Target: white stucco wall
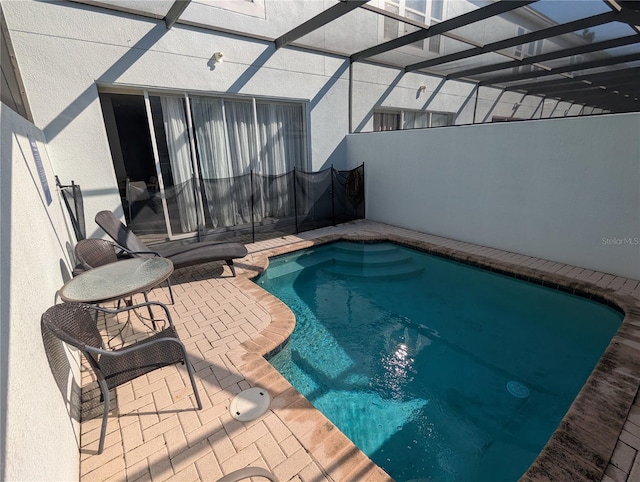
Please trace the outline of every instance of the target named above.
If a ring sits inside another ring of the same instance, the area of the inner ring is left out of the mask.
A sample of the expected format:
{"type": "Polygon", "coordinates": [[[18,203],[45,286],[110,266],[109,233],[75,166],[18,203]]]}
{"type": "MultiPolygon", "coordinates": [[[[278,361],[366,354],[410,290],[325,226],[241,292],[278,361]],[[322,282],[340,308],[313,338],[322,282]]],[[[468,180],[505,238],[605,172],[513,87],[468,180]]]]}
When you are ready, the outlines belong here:
{"type": "Polygon", "coordinates": [[[366,210],[369,219],[470,242],[638,279],[640,272],[640,114],[621,114],[565,119],[557,119],[350,135],[347,139],[348,160],[354,166],[365,162],[366,210]]]}
{"type": "Polygon", "coordinates": [[[95,213],[103,209],[121,210],[116,180],[99,101],[97,84],[180,91],[242,94],[263,97],[301,100],[307,102],[311,126],[310,144],[313,170],[318,170],[330,164],[344,162],[344,136],[348,129],[348,60],[292,49],[275,50],[273,43],[241,39],[235,36],[179,25],[167,30],[163,21],[73,3],[8,1],[2,3],[36,125],[44,131],[52,158],[56,159],[56,171],[63,182],[75,181],[83,187],[88,236],[100,234],[92,220],[95,213]],[[218,51],[224,52],[224,63],[211,67],[211,57],[218,51]]]}
{"type": "Polygon", "coordinates": [[[78,441],[79,437],[78,420],[69,414],[79,408],[68,406],[69,394],[78,384],[78,370],[77,357],[70,355],[67,373],[58,372],[64,395],[55,380],[46,355],[40,325],[40,315],[55,302],[54,294],[69,277],[70,265],[68,250],[72,247],[72,235],[55,184],[54,174],[47,153],[42,132],[4,105],[0,104],[1,143],[0,200],[0,217],[2,224],[0,239],[1,268],[0,273],[0,354],[0,406],[1,428],[0,463],[2,467],[2,481],[77,480],[79,471],[78,441]],[[51,195],[51,203],[47,204],[28,136],[36,140],[51,195]]]}
{"type": "MultiPolygon", "coordinates": [[[[143,89],[235,94],[306,101],[309,112],[310,151],[313,171],[329,166],[344,167],[346,156],[344,137],[349,128],[349,59],[291,48],[275,49],[273,42],[245,38],[179,23],[168,31],[162,20],[71,2],[27,2],[16,0],[3,0],[3,9],[36,125],[44,131],[58,174],[63,182],[75,181],[83,187],[88,236],[102,235],[92,220],[97,210],[108,209],[122,213],[115,175],[98,96],[98,87],[133,88],[139,92],[143,89]],[[224,63],[213,65],[211,60],[215,52],[224,52],[224,63]]],[[[552,100],[542,109],[540,99],[481,87],[476,107],[473,85],[463,82],[447,81],[417,73],[401,75],[399,70],[359,63],[354,66],[353,91],[353,126],[356,131],[372,130],[373,109],[378,106],[407,109],[423,109],[454,113],[456,124],[473,123],[489,119],[494,115],[523,118],[565,114],[569,106],[555,106],[552,100]],[[426,92],[418,95],[418,87],[427,85],[426,92]]],[[[244,30],[251,35],[277,36],[336,2],[329,0],[303,2],[282,2],[271,0],[264,4],[264,15],[245,15],[207,3],[191,3],[180,21],[244,30]]],[[[363,25],[346,25],[349,35],[368,44],[378,41],[383,23],[369,12],[358,12],[358,17],[377,20],[372,31],[354,31],[363,25]]],[[[170,2],[151,3],[115,2],[121,8],[137,6],[158,15],[170,2]]],[[[326,39],[340,39],[321,30],[310,35],[325,35],[326,39]]],[[[568,113],[576,115],[581,107],[573,106],[568,113]]],[[[348,23],[350,17],[336,22],[348,23]]]]}

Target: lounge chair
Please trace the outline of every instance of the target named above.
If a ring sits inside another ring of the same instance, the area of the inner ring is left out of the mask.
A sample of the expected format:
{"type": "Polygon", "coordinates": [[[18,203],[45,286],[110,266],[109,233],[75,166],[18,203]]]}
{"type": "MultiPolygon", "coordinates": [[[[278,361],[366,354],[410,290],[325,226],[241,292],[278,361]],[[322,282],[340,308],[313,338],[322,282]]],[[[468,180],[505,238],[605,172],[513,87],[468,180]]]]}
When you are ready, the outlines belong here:
{"type": "Polygon", "coordinates": [[[148,247],[110,211],[101,211],[94,216],[96,223],[121,247],[126,251],[136,256],[160,256],[170,259],[173,263],[175,269],[215,261],[225,261],[234,276],[236,275],[233,260],[247,256],[247,248],[240,243],[201,242],[181,245],[148,247]]]}

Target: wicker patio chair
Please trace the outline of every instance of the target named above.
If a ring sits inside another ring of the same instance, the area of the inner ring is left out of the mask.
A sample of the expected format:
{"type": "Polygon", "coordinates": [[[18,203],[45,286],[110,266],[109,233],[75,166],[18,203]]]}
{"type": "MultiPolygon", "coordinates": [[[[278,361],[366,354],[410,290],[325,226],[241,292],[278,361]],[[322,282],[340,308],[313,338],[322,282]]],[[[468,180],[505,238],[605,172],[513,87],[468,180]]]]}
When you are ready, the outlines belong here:
{"type": "MultiPolygon", "coordinates": [[[[131,257],[131,255],[120,248],[114,243],[110,241],[96,238],[80,240],[76,245],[74,249],[76,257],[80,264],[80,266],[84,271],[131,257]]],[[[166,279],[171,301],[171,305],[175,303],[170,280],[166,279]]],[[[142,293],[146,302],[149,301],[147,292],[142,293]]],[[[152,319],[153,317],[151,310],[148,311],[152,319]]],[[[76,268],[75,275],[79,274],[76,268]]]]}
{"type": "Polygon", "coordinates": [[[117,247],[113,242],[101,239],[92,238],[79,241],[74,248],[75,254],[77,259],[85,270],[90,269],[118,261],[122,257],[119,257],[117,251],[121,251],[117,247]]]}
{"type": "Polygon", "coordinates": [[[42,315],[41,322],[43,328],[48,330],[59,339],[76,348],[83,353],[94,372],[101,391],[101,399],[104,403],[102,424],[98,450],[98,454],[103,452],[109,408],[109,390],[159,368],[179,363],[185,364],[190,378],[198,409],[203,408],[195,382],[193,368],[188,359],[186,350],[178,336],[166,306],[157,302],[150,302],[143,305],[157,305],[163,308],[167,316],[168,326],[162,330],[145,339],[116,350],[106,350],[93,314],[97,311],[108,313],[117,313],[133,309],[133,307],[126,307],[119,310],[111,310],[80,303],[65,303],[52,306],[42,315]]]}
{"type": "Polygon", "coordinates": [[[136,256],[160,256],[170,259],[176,269],[213,261],[225,261],[234,276],[236,275],[233,260],[247,256],[247,248],[242,243],[228,242],[202,242],[170,246],[154,246],[152,250],[145,244],[110,211],[101,211],[95,215],[95,222],[121,247],[126,251],[136,256]]]}
{"type": "Polygon", "coordinates": [[[78,263],[72,272],[74,277],[90,269],[117,261],[131,256],[120,248],[113,242],[101,239],[82,239],[76,244],[74,251],[78,263]]]}

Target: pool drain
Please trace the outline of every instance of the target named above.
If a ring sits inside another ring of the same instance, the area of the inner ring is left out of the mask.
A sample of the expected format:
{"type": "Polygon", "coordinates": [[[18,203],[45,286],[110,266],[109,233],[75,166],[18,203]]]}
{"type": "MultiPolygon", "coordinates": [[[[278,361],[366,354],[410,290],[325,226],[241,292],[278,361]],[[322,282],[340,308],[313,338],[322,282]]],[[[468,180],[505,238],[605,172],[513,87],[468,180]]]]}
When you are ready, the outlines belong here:
{"type": "Polygon", "coordinates": [[[245,422],[253,420],[265,413],[269,407],[270,401],[270,396],[267,391],[261,388],[256,387],[242,391],[232,399],[229,410],[233,418],[240,421],[245,422]]]}
{"type": "Polygon", "coordinates": [[[529,397],[530,393],[529,389],[523,384],[517,381],[509,381],[506,386],[508,392],[514,397],[523,399],[529,397]]]}

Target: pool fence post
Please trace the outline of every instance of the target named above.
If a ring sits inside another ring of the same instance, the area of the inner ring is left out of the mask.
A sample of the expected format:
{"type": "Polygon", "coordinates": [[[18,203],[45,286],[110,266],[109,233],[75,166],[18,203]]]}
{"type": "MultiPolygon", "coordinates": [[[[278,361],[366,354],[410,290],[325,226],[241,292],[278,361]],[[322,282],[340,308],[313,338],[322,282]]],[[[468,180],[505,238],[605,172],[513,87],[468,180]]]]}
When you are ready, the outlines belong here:
{"type": "Polygon", "coordinates": [[[296,168],[294,165],[293,170],[293,185],[294,205],[294,209],[295,229],[295,233],[298,234],[299,233],[298,228],[298,220],[297,191],[297,183],[296,168]]]}
{"type": "Polygon", "coordinates": [[[332,163],[331,165],[331,199],[332,225],[334,226],[336,225],[335,218],[335,202],[334,197],[335,199],[334,180],[334,167],[332,163]]]}
{"type": "Polygon", "coordinates": [[[366,193],[365,184],[365,165],[364,160],[361,166],[362,166],[362,180],[363,198],[363,202],[362,200],[363,206],[363,219],[366,219],[366,200],[365,191],[366,193]]]}
{"type": "Polygon", "coordinates": [[[254,211],[255,207],[254,196],[254,176],[253,174],[254,172],[252,168],[250,171],[251,194],[251,214],[252,236],[252,242],[255,243],[255,220],[254,211]]]}
{"type": "Polygon", "coordinates": [[[202,231],[204,231],[204,227],[202,226],[202,222],[204,217],[204,213],[202,213],[202,219],[199,208],[198,210],[200,195],[199,184],[195,174],[193,172],[190,180],[192,193],[194,196],[194,203],[196,219],[196,224],[197,238],[198,242],[202,241],[202,231]]]}

